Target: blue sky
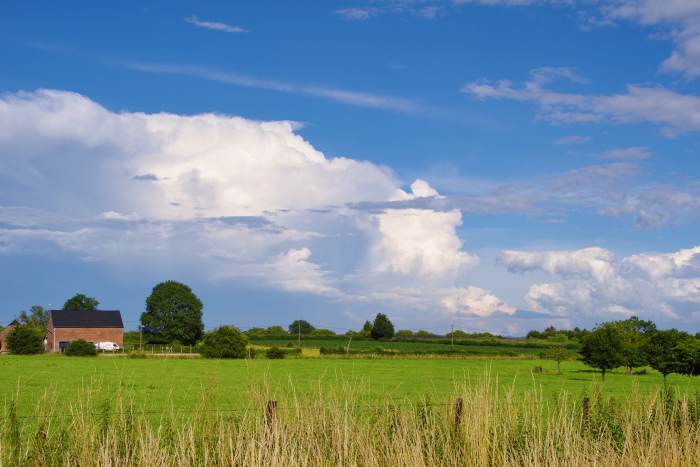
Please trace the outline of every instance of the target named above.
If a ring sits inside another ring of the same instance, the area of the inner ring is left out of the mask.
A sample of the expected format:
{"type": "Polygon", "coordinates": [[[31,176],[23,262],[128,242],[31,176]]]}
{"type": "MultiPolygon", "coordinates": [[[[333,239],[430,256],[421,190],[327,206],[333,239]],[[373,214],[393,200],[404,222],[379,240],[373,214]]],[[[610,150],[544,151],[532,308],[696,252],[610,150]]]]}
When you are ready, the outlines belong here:
{"type": "Polygon", "coordinates": [[[461,0],[378,0],[363,2],[122,2],[118,4],[11,2],[0,19],[0,284],[2,321],[35,304],[56,307],[77,291],[96,296],[105,308],[119,308],[134,328],[150,288],[163,279],[187,281],[204,301],[206,326],[285,324],[298,317],[339,330],[356,327],[381,310],[401,327],[482,330],[518,335],[532,328],[585,326],[634,314],[676,327],[695,331],[700,318],[699,176],[700,124],[700,5],[694,0],[461,0]]]}

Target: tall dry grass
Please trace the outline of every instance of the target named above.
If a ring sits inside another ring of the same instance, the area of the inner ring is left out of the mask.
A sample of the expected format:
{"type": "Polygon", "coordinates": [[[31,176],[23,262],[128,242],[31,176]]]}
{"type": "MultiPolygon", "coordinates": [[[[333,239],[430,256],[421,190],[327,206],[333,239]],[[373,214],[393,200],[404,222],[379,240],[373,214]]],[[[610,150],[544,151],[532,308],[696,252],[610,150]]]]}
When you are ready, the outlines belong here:
{"type": "Polygon", "coordinates": [[[269,419],[265,404],[273,391],[261,381],[251,388],[247,407],[215,407],[205,392],[198,407],[147,408],[134,402],[126,390],[105,400],[98,389],[88,388],[70,405],[61,405],[48,392],[29,416],[18,411],[14,403],[7,404],[1,425],[0,456],[3,465],[52,466],[179,466],[230,465],[260,466],[317,465],[428,465],[451,466],[549,465],[683,466],[700,465],[700,399],[660,392],[651,396],[638,396],[634,392],[621,401],[591,393],[587,410],[582,408],[582,399],[562,393],[556,401],[547,400],[535,389],[525,393],[507,389],[486,377],[478,383],[460,385],[450,401],[367,401],[360,386],[351,384],[327,391],[320,384],[316,394],[297,395],[291,387],[277,401],[277,409],[269,419]],[[454,400],[463,399],[461,420],[456,420],[454,400]]]}

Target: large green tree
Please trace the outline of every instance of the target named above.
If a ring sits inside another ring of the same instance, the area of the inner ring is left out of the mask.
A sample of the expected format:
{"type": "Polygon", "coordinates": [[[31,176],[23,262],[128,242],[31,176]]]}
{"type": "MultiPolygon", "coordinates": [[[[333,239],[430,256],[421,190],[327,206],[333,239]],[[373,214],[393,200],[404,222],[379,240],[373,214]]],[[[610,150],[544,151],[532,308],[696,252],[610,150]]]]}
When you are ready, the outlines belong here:
{"type": "Polygon", "coordinates": [[[603,382],[605,379],[606,372],[625,364],[624,355],[625,344],[623,335],[618,326],[612,323],[604,323],[582,339],[582,346],[581,350],[582,360],[588,365],[601,370],[603,382]]]}
{"type": "Polygon", "coordinates": [[[146,301],[146,311],[142,313],[141,318],[142,331],[150,342],[169,343],[176,341],[182,344],[189,345],[194,344],[202,337],[204,326],[202,320],[202,303],[187,285],[174,281],[166,281],[156,285],[146,301]]]}
{"type": "Polygon", "coordinates": [[[691,338],[688,334],[675,329],[669,329],[671,330],[655,331],[650,334],[643,348],[648,364],[662,374],[665,382],[667,375],[673,373],[686,373],[688,362],[684,360],[683,344],[691,338]]]}
{"type": "Polygon", "coordinates": [[[391,339],[394,335],[394,327],[393,325],[387,316],[379,312],[376,316],[372,327],[371,336],[374,339],[391,339]]]}
{"type": "Polygon", "coordinates": [[[290,335],[298,336],[299,334],[304,335],[310,335],[314,330],[316,328],[307,321],[303,320],[296,320],[290,324],[288,328],[290,335]]]}
{"type": "Polygon", "coordinates": [[[623,353],[624,364],[627,368],[628,375],[632,373],[633,368],[640,367],[647,364],[646,354],[643,352],[643,348],[650,334],[657,330],[654,322],[639,319],[635,315],[626,320],[614,321],[613,324],[618,327],[622,334],[624,343],[623,353]]]}
{"type": "Polygon", "coordinates": [[[63,310],[80,311],[91,311],[96,310],[99,305],[99,301],[93,297],[89,297],[84,294],[78,293],[66,301],[63,307],[63,310]]]}

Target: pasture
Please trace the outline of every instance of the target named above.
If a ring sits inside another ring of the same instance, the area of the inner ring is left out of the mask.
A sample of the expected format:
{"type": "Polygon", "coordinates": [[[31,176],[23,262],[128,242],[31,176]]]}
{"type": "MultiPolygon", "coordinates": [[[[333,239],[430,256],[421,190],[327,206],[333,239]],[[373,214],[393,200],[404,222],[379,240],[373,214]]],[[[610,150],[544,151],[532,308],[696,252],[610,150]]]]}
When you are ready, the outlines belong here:
{"type": "MultiPolygon", "coordinates": [[[[622,368],[608,375],[605,382],[601,383],[599,374],[577,361],[562,362],[562,374],[556,374],[556,363],[547,360],[473,357],[467,358],[392,357],[386,358],[302,358],[279,360],[224,360],[157,358],[134,359],[121,356],[101,356],[97,358],[69,357],[52,355],[30,356],[2,355],[0,359],[0,397],[5,404],[16,398],[19,413],[29,414],[40,397],[48,391],[58,404],[75,402],[79,394],[88,390],[96,392],[96,397],[108,400],[118,392],[127,393],[136,405],[152,410],[170,406],[184,408],[198,406],[206,396],[208,406],[226,408],[247,406],[253,395],[273,399],[285,399],[292,394],[300,399],[314,398],[316,394],[340,388],[353,393],[353,397],[364,403],[383,403],[393,401],[417,401],[427,397],[434,401],[449,401],[457,388],[487,379],[500,386],[503,390],[511,388],[518,393],[533,391],[540,392],[546,400],[553,400],[563,391],[577,398],[595,391],[621,399],[633,390],[643,394],[653,393],[662,386],[662,376],[649,368],[645,374],[628,375],[622,368]],[[532,371],[537,367],[542,367],[542,373],[532,371]]],[[[700,378],[671,375],[668,379],[669,386],[691,396],[700,390],[700,378]]]]}

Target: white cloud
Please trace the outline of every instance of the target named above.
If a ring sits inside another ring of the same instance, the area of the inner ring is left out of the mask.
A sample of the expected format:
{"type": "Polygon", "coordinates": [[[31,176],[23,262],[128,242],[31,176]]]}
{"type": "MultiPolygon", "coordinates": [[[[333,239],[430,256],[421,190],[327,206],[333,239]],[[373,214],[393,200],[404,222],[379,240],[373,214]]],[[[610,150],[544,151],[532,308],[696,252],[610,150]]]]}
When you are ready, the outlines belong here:
{"type": "Polygon", "coordinates": [[[227,33],[246,33],[251,31],[244,28],[237,26],[231,25],[221,22],[211,21],[207,21],[201,20],[195,16],[191,16],[186,18],[185,17],[185,21],[198,27],[206,29],[221,31],[227,33]]]}
{"type": "MultiPolygon", "coordinates": [[[[443,199],[425,180],[415,180],[407,193],[390,169],[367,162],[341,157],[327,157],[299,135],[293,122],[261,122],[226,115],[204,114],[190,116],[128,112],[115,113],[76,93],[43,90],[30,93],[5,94],[0,101],[0,252],[16,254],[62,254],[133,271],[184,271],[216,281],[242,281],[286,291],[354,302],[370,298],[382,304],[378,291],[427,290],[426,277],[453,286],[461,268],[476,263],[477,258],[464,251],[456,230],[461,223],[461,212],[417,208],[368,211],[351,207],[356,204],[443,199]]],[[[440,297],[426,293],[419,307],[439,310],[440,297]]]]}
{"type": "Polygon", "coordinates": [[[662,63],[662,70],[667,71],[682,72],[689,78],[697,78],[700,74],[700,3],[695,0],[621,0],[602,7],[604,16],[613,20],[621,19],[635,21],[645,25],[653,25],[670,28],[672,38],[675,44],[676,48],[668,58],[662,63]]]}
{"type": "Polygon", "coordinates": [[[475,316],[486,317],[498,312],[510,315],[515,314],[516,308],[507,305],[491,292],[478,287],[471,286],[466,288],[454,288],[446,292],[442,299],[442,304],[447,313],[457,316],[475,316]]]}
{"type": "Polygon", "coordinates": [[[462,243],[456,232],[456,227],[461,224],[461,213],[457,210],[445,212],[415,209],[406,209],[398,210],[392,209],[375,216],[378,227],[379,239],[374,243],[375,270],[381,272],[391,272],[406,275],[416,275],[437,279],[446,277],[455,278],[461,269],[478,264],[478,258],[462,250],[462,243]]]}
{"type": "Polygon", "coordinates": [[[515,86],[509,81],[490,82],[481,80],[465,84],[462,90],[478,99],[484,100],[491,99],[511,100],[534,103],[540,108],[539,116],[554,123],[566,124],[577,123],[611,123],[615,124],[646,123],[663,126],[667,134],[689,131],[700,131],[700,97],[687,94],[680,94],[662,87],[629,85],[624,93],[605,95],[565,93],[549,90],[545,85],[550,83],[556,78],[572,79],[572,71],[566,68],[533,69],[531,79],[520,86],[515,86]]]}
{"type": "Polygon", "coordinates": [[[587,316],[610,320],[610,313],[634,314],[650,318],[681,319],[690,317],[700,309],[700,247],[669,253],[635,255],[619,258],[609,251],[598,247],[576,250],[544,251],[535,252],[504,251],[500,259],[510,272],[524,273],[531,271],[541,271],[550,275],[555,281],[532,284],[525,297],[526,304],[533,310],[564,316],[587,316]]]}

